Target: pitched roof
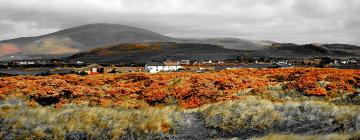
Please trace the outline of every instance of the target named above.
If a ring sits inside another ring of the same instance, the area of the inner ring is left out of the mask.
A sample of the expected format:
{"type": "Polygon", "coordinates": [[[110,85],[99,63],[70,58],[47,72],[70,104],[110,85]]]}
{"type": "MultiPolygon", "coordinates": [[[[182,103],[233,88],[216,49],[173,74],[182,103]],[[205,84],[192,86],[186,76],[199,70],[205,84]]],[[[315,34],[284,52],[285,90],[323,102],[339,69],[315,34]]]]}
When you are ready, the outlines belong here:
{"type": "Polygon", "coordinates": [[[93,64],[86,66],[86,68],[101,68],[102,66],[98,64],[93,64]]]}

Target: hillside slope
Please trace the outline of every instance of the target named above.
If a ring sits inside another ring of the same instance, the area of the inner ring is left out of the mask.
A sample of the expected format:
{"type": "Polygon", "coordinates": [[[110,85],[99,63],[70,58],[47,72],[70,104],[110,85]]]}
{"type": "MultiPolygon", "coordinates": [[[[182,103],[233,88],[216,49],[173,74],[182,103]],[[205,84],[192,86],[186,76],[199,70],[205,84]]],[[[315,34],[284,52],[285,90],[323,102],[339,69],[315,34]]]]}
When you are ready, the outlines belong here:
{"type": "Polygon", "coordinates": [[[277,43],[270,45],[264,46],[260,49],[254,50],[249,49],[241,50],[227,49],[217,45],[193,43],[154,42],[150,43],[134,43],[130,44],[128,43],[93,49],[89,51],[76,54],[67,59],[78,60],[90,63],[114,63],[133,62],[142,63],[152,61],[160,61],[168,59],[175,60],[218,60],[235,59],[239,56],[246,57],[252,57],[299,58],[330,57],[335,58],[348,58],[353,57],[360,58],[360,47],[351,45],[341,44],[329,44],[320,46],[311,44],[301,45],[285,43],[283,44],[277,43]]]}
{"type": "Polygon", "coordinates": [[[335,57],[339,58],[354,57],[360,57],[360,48],[359,46],[344,44],[307,44],[301,45],[290,43],[274,43],[274,44],[262,47],[265,48],[260,50],[254,51],[241,51],[240,55],[255,57],[253,56],[259,57],[263,56],[272,57],[296,58],[303,58],[324,57],[335,57]]]}
{"type": "Polygon", "coordinates": [[[229,37],[225,37],[223,38],[212,38],[194,39],[185,39],[181,40],[181,42],[186,43],[195,43],[208,44],[217,45],[228,49],[237,50],[260,50],[264,49],[264,46],[271,45],[277,42],[269,41],[251,40],[236,38],[229,37]]]}
{"type": "Polygon", "coordinates": [[[155,43],[148,43],[128,44],[128,43],[110,46],[108,47],[94,49],[90,51],[77,54],[68,58],[71,59],[81,60],[86,62],[109,63],[132,62],[141,62],[139,63],[147,62],[153,60],[162,60],[166,59],[179,60],[185,59],[192,60],[223,60],[227,59],[236,58],[236,52],[219,46],[207,44],[183,43],[159,42],[155,43]]]}
{"type": "Polygon", "coordinates": [[[31,54],[60,54],[75,53],[81,51],[85,51],[89,50],[93,48],[122,43],[150,42],[167,41],[175,41],[176,39],[170,37],[164,36],[154,32],[147,30],[123,25],[109,24],[102,23],[100,24],[90,24],[82,26],[67,29],[63,30],[53,33],[41,36],[33,37],[18,38],[9,40],[0,41],[0,48],[11,45],[21,50],[16,53],[31,54]]]}
{"type": "Polygon", "coordinates": [[[7,55],[29,56],[34,55],[57,55],[72,54],[89,50],[100,47],[113,45],[117,44],[128,43],[157,42],[166,42],[208,44],[217,45],[228,49],[245,50],[258,50],[261,46],[270,44],[259,41],[252,41],[243,39],[231,38],[219,38],[197,39],[185,39],[169,37],[144,29],[123,25],[100,23],[96,24],[90,24],[66,29],[53,33],[45,35],[33,37],[25,37],[0,41],[0,56],[7,55]]]}
{"type": "MultiPolygon", "coordinates": [[[[188,47],[187,49],[181,48],[163,48],[159,50],[153,50],[150,52],[125,52],[116,51],[112,54],[121,54],[121,56],[111,56],[103,55],[103,59],[114,59],[120,61],[128,61],[139,60],[143,61],[143,59],[156,57],[156,59],[161,58],[168,57],[176,59],[196,59],[194,58],[205,59],[213,58],[216,60],[220,58],[223,59],[238,53],[245,56],[285,57],[294,57],[298,58],[322,56],[339,57],[360,57],[360,47],[352,45],[342,44],[325,44],[327,45],[316,44],[300,45],[288,43],[278,43],[271,41],[249,40],[244,39],[227,37],[221,38],[176,38],[165,36],[155,32],[144,29],[129,26],[113,24],[100,23],[96,24],[90,24],[66,29],[50,34],[34,37],[26,37],[0,41],[0,59],[12,58],[7,56],[15,56],[14,58],[26,59],[34,59],[40,56],[52,57],[53,56],[59,57],[70,56],[77,53],[86,54],[91,50],[95,48],[100,48],[108,46],[115,46],[118,44],[134,44],[162,42],[162,47],[172,44],[163,42],[172,42],[174,44],[188,47]],[[221,55],[216,52],[214,52],[212,57],[209,57],[213,49],[215,50],[222,48],[218,51],[221,55]],[[174,52],[174,56],[169,54],[174,52]],[[198,52],[194,55],[193,51],[198,52]],[[190,48],[195,45],[195,48],[190,48]]],[[[100,58],[96,60],[102,61],[100,58]]]]}

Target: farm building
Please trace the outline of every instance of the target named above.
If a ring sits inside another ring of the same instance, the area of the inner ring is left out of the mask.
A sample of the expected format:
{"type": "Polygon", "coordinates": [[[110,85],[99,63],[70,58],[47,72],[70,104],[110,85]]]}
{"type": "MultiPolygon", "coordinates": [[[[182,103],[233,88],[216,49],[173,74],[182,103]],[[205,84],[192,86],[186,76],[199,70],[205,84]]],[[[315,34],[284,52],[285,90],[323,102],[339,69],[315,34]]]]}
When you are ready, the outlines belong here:
{"type": "Polygon", "coordinates": [[[178,62],[174,63],[168,63],[170,62],[165,63],[151,62],[150,62],[145,65],[145,70],[151,73],[155,73],[163,71],[177,71],[181,68],[182,68],[179,64],[178,62]]]}
{"type": "Polygon", "coordinates": [[[79,72],[84,72],[88,74],[95,74],[104,73],[106,72],[105,67],[102,66],[97,64],[92,64],[88,66],[80,69],[79,72]]]}

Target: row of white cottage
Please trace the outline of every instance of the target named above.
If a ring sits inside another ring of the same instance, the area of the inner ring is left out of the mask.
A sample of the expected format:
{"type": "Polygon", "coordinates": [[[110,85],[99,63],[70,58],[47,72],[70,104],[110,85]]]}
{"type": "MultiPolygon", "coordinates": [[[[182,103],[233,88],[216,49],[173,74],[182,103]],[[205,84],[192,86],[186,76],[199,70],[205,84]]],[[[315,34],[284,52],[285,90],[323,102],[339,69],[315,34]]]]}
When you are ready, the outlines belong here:
{"type": "Polygon", "coordinates": [[[172,63],[168,62],[161,63],[155,62],[148,62],[150,63],[146,63],[145,68],[145,70],[151,73],[155,73],[163,71],[177,71],[183,67],[181,66],[180,66],[179,62],[172,63]]]}

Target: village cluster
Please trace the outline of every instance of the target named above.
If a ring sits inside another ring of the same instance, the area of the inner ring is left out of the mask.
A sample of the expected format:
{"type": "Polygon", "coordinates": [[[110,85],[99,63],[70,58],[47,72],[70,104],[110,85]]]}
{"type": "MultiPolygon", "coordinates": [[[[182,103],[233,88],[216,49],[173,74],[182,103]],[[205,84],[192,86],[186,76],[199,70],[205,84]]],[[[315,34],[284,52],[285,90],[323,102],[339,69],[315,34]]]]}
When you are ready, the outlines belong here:
{"type": "MultiPolygon", "coordinates": [[[[324,67],[335,67],[360,66],[360,60],[356,58],[339,59],[335,59],[326,57],[319,58],[303,59],[293,59],[271,58],[257,57],[259,58],[246,58],[240,57],[235,60],[228,60],[224,61],[214,60],[168,60],[157,62],[138,63],[137,65],[120,65],[98,64],[84,62],[79,60],[71,61],[64,61],[55,59],[49,60],[20,60],[4,61],[0,61],[0,68],[10,68],[14,67],[21,68],[40,68],[44,67],[61,68],[71,68],[71,73],[74,73],[82,75],[109,73],[141,72],[146,72],[153,73],[164,72],[185,71],[202,72],[216,70],[230,69],[241,68],[275,68],[284,67],[301,66],[324,67]]],[[[16,73],[11,75],[17,75],[16,73]]]]}
{"type": "Polygon", "coordinates": [[[107,67],[97,64],[92,64],[85,67],[77,70],[77,73],[89,74],[110,73],[138,72],[146,72],[153,73],[164,72],[185,71],[202,72],[214,70],[232,69],[245,67],[249,68],[254,67],[258,68],[275,67],[280,67],[303,66],[318,66],[324,63],[326,67],[335,66],[358,65],[359,60],[353,59],[342,60],[340,59],[328,60],[317,58],[313,59],[308,59],[286,60],[287,59],[281,60],[269,60],[263,61],[255,60],[254,62],[240,63],[241,65],[238,63],[224,61],[204,60],[199,61],[187,60],[182,60],[178,61],[168,60],[161,62],[150,62],[146,63],[144,67],[139,66],[135,67],[117,67],[113,65],[107,67]]]}

